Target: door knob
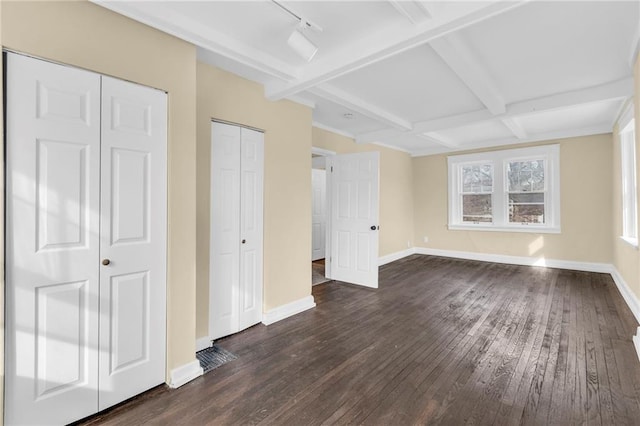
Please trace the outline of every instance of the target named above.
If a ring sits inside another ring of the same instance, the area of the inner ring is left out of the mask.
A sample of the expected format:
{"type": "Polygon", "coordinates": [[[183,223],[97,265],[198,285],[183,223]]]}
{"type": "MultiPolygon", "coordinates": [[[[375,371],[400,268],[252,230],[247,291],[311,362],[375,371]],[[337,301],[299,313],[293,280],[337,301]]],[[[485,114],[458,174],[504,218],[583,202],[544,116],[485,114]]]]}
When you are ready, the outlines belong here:
{"type": "Polygon", "coordinates": [[[376,230],[379,228],[375,225],[372,225],[370,228],[370,229],[375,231],[376,230]]]}
{"type": "Polygon", "coordinates": [[[243,245],[244,244],[246,243],[246,239],[244,239],[241,241],[243,245]]]}
{"type": "Polygon", "coordinates": [[[102,261],[102,265],[107,266],[110,264],[110,260],[108,259],[103,259],[102,261]]]}

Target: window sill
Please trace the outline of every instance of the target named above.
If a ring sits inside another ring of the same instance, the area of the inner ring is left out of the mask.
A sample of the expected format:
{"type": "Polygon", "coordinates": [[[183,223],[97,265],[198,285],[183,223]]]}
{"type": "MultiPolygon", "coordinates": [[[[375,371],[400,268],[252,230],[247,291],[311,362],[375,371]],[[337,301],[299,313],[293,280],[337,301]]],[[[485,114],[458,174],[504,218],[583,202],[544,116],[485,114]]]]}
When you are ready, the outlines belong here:
{"type": "Polygon", "coordinates": [[[621,241],[622,240],[633,247],[636,250],[638,250],[639,246],[638,239],[636,238],[631,238],[623,236],[620,236],[621,241]]]}
{"type": "Polygon", "coordinates": [[[498,232],[536,233],[560,234],[561,230],[560,227],[544,227],[532,225],[518,226],[508,226],[486,225],[464,224],[449,224],[448,227],[449,230],[481,231],[498,232]]]}

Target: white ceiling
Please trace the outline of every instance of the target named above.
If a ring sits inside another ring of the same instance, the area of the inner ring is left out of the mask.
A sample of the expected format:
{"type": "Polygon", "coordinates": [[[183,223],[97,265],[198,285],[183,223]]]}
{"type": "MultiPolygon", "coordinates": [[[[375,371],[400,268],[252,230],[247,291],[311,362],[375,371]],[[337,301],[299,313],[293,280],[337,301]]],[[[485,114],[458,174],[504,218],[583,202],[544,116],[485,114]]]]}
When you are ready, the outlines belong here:
{"type": "Polygon", "coordinates": [[[377,143],[420,155],[557,138],[610,132],[619,112],[633,92],[632,65],[640,37],[640,1],[393,1],[283,1],[279,3],[322,28],[322,32],[307,29],[306,34],[320,49],[309,64],[295,54],[286,42],[298,21],[271,1],[94,1],[100,5],[197,45],[199,59],[263,84],[268,100],[291,99],[314,107],[313,124],[355,138],[358,143],[377,143]]]}

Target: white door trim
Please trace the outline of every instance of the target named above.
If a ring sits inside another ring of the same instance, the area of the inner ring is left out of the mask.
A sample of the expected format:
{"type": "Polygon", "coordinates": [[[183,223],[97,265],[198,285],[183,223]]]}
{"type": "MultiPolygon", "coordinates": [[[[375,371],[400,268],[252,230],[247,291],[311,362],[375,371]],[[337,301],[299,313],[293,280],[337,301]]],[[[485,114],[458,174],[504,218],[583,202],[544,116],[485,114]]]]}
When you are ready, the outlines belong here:
{"type": "Polygon", "coordinates": [[[337,152],[317,147],[312,147],[311,152],[314,154],[326,157],[327,161],[325,169],[326,171],[325,204],[325,212],[326,216],[325,225],[325,277],[331,279],[331,260],[332,256],[331,249],[331,232],[332,228],[330,211],[331,213],[331,177],[330,168],[331,166],[329,158],[337,154],[337,152]]]}

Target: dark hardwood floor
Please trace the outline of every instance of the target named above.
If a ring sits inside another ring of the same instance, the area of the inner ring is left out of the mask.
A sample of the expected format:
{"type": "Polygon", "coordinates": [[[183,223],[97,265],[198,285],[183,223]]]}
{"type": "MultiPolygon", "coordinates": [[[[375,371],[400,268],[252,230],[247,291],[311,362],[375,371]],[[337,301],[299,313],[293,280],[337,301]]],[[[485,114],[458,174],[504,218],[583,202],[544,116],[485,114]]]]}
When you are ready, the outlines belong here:
{"type": "Polygon", "coordinates": [[[268,327],[261,325],[216,342],[239,358],[174,391],[161,386],[88,421],[92,424],[125,425],[141,424],[220,425],[270,424],[277,425],[354,424],[389,425],[430,424],[457,425],[461,424],[538,425],[600,424],[607,425],[640,424],[640,365],[631,340],[637,325],[609,275],[552,269],[515,266],[415,255],[382,267],[378,291],[329,281],[312,289],[318,307],[268,327]]]}

